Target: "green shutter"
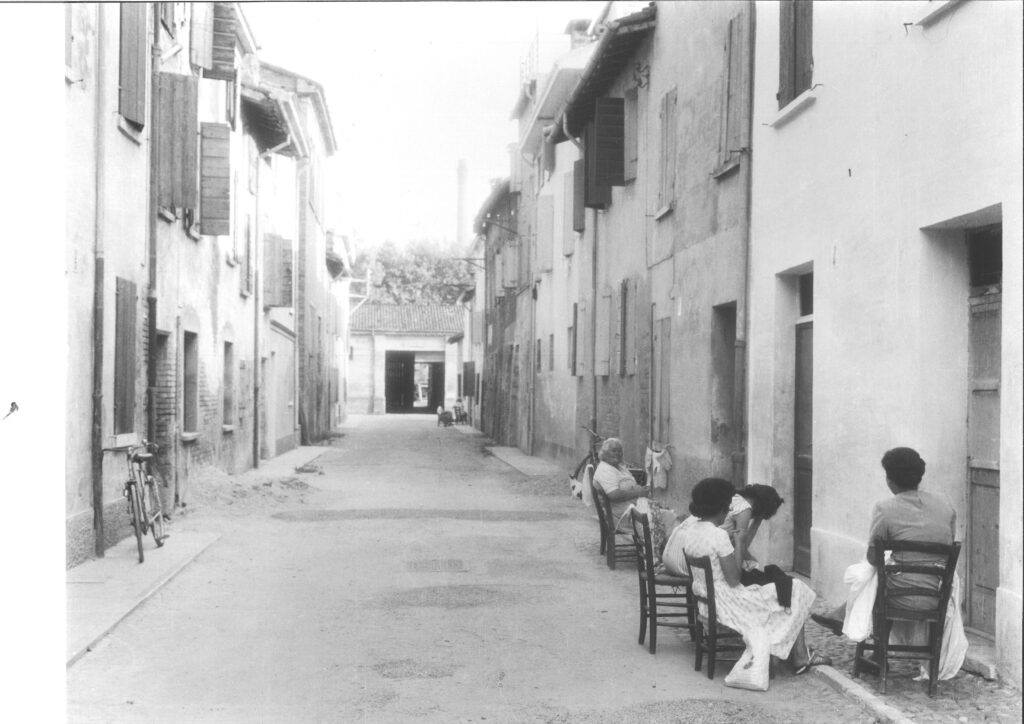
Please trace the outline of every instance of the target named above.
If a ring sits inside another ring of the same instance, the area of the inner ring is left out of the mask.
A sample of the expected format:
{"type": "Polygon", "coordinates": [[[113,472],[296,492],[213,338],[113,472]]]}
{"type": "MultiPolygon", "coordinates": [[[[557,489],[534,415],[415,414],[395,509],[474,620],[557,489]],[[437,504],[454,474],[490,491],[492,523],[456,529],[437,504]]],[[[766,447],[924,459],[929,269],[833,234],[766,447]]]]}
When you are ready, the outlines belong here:
{"type": "Polygon", "coordinates": [[[596,98],[594,121],[594,139],[596,156],[594,167],[596,183],[602,186],[624,186],[624,98],[596,98]]]}
{"type": "Polygon", "coordinates": [[[796,3],[794,23],[795,38],[794,57],[794,73],[795,85],[793,95],[794,97],[811,88],[813,64],[812,48],[813,4],[812,0],[796,3]]]}
{"type": "Polygon", "coordinates": [[[230,127],[225,124],[203,123],[201,127],[201,175],[200,226],[203,235],[226,235],[230,233],[230,214],[231,210],[230,195],[230,127]]]}

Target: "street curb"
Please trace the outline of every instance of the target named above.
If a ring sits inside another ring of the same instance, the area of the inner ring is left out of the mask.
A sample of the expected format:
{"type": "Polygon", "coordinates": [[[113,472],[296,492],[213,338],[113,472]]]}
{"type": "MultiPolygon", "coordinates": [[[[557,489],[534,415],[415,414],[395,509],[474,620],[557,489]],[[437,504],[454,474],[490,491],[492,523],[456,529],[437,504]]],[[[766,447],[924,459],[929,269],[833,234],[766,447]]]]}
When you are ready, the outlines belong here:
{"type": "Polygon", "coordinates": [[[824,665],[812,667],[811,672],[825,683],[848,699],[858,704],[881,722],[888,724],[915,724],[914,720],[910,718],[900,710],[886,703],[877,696],[833,667],[824,665]]]}
{"type": "Polygon", "coordinates": [[[104,626],[84,644],[70,654],[66,663],[66,670],[92,649],[97,643],[111,632],[129,615],[169,582],[214,543],[220,539],[221,534],[215,534],[210,536],[208,540],[189,555],[185,557],[170,570],[159,578],[131,605],[119,613],[114,621],[104,626]]]}

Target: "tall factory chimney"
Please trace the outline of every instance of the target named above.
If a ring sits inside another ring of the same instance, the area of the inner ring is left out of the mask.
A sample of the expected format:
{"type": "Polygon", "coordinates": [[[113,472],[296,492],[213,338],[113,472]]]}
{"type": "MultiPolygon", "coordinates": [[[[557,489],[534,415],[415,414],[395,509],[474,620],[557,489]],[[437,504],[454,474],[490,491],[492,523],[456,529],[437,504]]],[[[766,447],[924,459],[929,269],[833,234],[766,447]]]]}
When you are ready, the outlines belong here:
{"type": "Polygon", "coordinates": [[[466,202],[467,184],[467,164],[465,159],[459,159],[457,169],[457,186],[458,190],[457,201],[457,243],[460,250],[464,250],[469,243],[468,230],[468,222],[466,202]]]}

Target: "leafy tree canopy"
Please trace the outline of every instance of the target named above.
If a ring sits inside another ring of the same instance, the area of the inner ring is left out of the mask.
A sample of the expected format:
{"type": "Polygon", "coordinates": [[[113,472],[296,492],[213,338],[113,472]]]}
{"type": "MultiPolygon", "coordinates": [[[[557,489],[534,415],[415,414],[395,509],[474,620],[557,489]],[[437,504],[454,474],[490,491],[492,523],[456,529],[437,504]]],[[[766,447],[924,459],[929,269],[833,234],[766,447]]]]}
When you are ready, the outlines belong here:
{"type": "Polygon", "coordinates": [[[385,243],[374,253],[360,252],[353,263],[356,276],[364,276],[369,268],[371,281],[369,295],[372,300],[385,303],[403,304],[414,303],[454,303],[462,291],[472,284],[471,266],[459,258],[465,255],[453,244],[446,244],[430,241],[416,241],[402,247],[390,241],[385,243]]]}

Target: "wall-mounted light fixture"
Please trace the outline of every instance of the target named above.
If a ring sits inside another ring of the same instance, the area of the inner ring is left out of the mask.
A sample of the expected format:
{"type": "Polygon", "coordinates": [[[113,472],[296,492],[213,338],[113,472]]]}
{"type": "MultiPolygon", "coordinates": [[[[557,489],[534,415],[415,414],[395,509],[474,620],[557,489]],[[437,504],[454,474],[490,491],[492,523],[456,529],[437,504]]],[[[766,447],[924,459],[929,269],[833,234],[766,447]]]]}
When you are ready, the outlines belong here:
{"type": "Polygon", "coordinates": [[[649,64],[642,64],[638,62],[634,64],[633,75],[633,82],[640,88],[645,88],[649,84],[650,70],[649,64]]]}

